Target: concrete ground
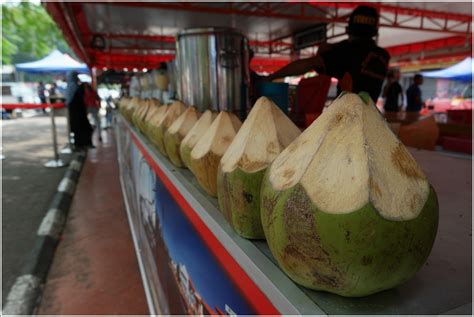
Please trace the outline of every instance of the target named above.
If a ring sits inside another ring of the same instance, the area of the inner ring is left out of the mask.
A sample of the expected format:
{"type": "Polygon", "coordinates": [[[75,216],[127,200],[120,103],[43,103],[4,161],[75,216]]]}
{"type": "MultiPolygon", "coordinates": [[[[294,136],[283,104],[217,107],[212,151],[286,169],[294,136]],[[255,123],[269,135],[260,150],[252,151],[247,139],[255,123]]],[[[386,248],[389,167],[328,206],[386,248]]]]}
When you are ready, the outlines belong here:
{"type": "MultiPolygon", "coordinates": [[[[34,244],[36,236],[36,231],[51,202],[57,187],[65,172],[67,167],[53,169],[44,167],[43,164],[53,158],[50,118],[45,114],[32,117],[1,121],[3,145],[2,153],[7,158],[1,161],[2,167],[1,183],[2,189],[2,275],[3,282],[2,287],[2,301],[4,302],[15,279],[20,273],[25,258],[34,244]]],[[[66,144],[67,137],[65,117],[56,117],[59,148],[66,144]]],[[[62,155],[63,160],[69,161],[69,155],[62,155]]]]}
{"type": "Polygon", "coordinates": [[[129,226],[119,180],[119,171],[115,143],[112,136],[112,130],[102,132],[103,144],[96,143],[98,148],[89,150],[69,212],[68,218],[44,287],[44,291],[37,313],[39,315],[103,315],[119,315],[123,314],[134,315],[148,315],[148,308],[129,226]]]}

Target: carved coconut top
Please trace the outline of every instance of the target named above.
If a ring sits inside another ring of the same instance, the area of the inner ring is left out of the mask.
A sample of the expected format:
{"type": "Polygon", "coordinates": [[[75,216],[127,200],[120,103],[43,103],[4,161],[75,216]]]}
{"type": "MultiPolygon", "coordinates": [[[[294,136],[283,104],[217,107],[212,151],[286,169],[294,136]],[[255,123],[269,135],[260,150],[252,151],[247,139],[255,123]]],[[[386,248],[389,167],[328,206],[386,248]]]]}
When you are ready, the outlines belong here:
{"type": "Polygon", "coordinates": [[[168,130],[168,133],[173,134],[179,133],[183,138],[190,130],[194,125],[199,117],[199,113],[195,107],[188,107],[171,125],[168,130]]]}
{"type": "Polygon", "coordinates": [[[275,159],[271,167],[269,178],[274,190],[285,190],[299,183],[306,191],[309,197],[319,210],[334,214],[343,214],[356,211],[370,202],[383,218],[394,220],[407,220],[416,218],[424,206],[429,194],[429,184],[425,175],[417,163],[404,146],[393,133],[373,103],[365,104],[357,94],[345,94],[334,101],[326,111],[275,159]]]}
{"type": "Polygon", "coordinates": [[[296,137],[300,135],[300,131],[282,111],[269,99],[265,97],[261,97],[257,101],[234,139],[222,158],[221,163],[222,171],[227,173],[232,171],[238,167],[247,172],[256,172],[266,168],[286,146],[292,142],[296,137]]]}
{"type": "Polygon", "coordinates": [[[149,118],[149,123],[154,126],[158,126],[158,123],[167,111],[169,106],[170,105],[161,105],[163,106],[159,106],[149,118]]]}
{"type": "Polygon", "coordinates": [[[160,116],[156,122],[157,126],[162,126],[166,129],[170,127],[170,126],[177,118],[180,114],[184,112],[186,108],[185,104],[180,101],[175,101],[168,106],[165,113],[161,116],[160,116]]]}
{"type": "Polygon", "coordinates": [[[209,128],[195,146],[191,152],[191,157],[194,159],[199,159],[210,152],[219,156],[222,156],[234,138],[241,125],[240,121],[232,112],[221,111],[209,128]]]}
{"type": "Polygon", "coordinates": [[[154,101],[152,100],[151,99],[149,108],[144,118],[145,121],[149,121],[155,114],[159,110],[161,106],[154,101]]]}
{"type": "Polygon", "coordinates": [[[207,109],[200,117],[185,137],[182,142],[182,146],[187,146],[192,149],[205,133],[209,128],[213,121],[218,114],[207,109]]]}
{"type": "Polygon", "coordinates": [[[131,109],[138,106],[139,100],[141,100],[137,97],[132,97],[129,101],[127,105],[129,109],[131,109]]]}

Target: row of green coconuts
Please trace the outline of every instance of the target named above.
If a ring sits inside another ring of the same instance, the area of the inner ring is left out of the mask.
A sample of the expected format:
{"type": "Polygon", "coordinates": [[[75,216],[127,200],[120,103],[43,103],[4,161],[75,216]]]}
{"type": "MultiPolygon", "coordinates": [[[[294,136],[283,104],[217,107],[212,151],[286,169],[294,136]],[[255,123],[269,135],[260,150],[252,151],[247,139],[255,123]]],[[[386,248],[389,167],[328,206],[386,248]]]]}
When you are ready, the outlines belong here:
{"type": "Polygon", "coordinates": [[[220,211],[239,235],[249,239],[266,239],[273,255],[284,272],[297,283],[312,289],[326,291],[349,297],[365,296],[397,286],[413,276],[425,262],[434,243],[438,224],[438,207],[437,196],[420,167],[405,147],[392,132],[368,95],[364,94],[343,93],[302,133],[269,98],[260,97],[243,123],[231,112],[214,113],[208,110],[203,113],[178,101],[163,106],[156,100],[122,99],[120,107],[122,115],[135,125],[175,166],[190,169],[204,190],[210,195],[218,198],[220,211]]]}

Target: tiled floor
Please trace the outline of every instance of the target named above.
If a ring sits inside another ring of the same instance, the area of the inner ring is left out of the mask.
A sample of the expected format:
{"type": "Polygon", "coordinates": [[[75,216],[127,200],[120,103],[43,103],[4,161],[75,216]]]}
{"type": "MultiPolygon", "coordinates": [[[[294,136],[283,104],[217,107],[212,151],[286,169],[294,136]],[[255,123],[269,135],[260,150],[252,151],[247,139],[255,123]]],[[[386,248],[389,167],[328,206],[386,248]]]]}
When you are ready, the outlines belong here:
{"type": "Polygon", "coordinates": [[[94,314],[147,314],[148,310],[137,261],[129,228],[120,186],[115,145],[110,132],[103,132],[104,143],[95,149],[89,151],[72,204],[67,223],[48,276],[38,314],[74,314],[79,315],[94,314]]]}

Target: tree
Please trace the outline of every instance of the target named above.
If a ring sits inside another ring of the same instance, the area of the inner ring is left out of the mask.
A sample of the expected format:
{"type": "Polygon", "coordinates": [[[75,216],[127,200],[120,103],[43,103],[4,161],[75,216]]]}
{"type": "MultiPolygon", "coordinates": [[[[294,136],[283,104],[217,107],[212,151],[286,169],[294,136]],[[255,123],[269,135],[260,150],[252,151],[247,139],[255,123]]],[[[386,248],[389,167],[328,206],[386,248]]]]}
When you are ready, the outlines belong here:
{"type": "Polygon", "coordinates": [[[2,3],[2,64],[26,62],[42,58],[55,49],[74,55],[65,41],[62,34],[54,22],[43,7],[39,5],[27,2],[15,3],[2,3]]]}

